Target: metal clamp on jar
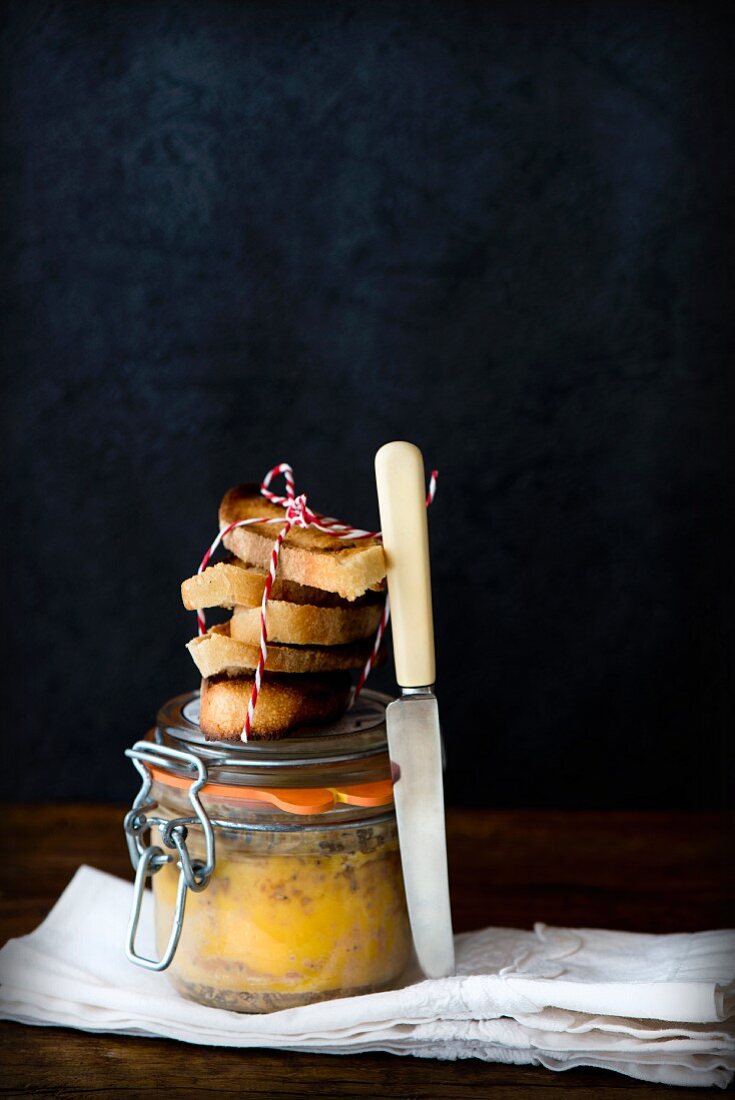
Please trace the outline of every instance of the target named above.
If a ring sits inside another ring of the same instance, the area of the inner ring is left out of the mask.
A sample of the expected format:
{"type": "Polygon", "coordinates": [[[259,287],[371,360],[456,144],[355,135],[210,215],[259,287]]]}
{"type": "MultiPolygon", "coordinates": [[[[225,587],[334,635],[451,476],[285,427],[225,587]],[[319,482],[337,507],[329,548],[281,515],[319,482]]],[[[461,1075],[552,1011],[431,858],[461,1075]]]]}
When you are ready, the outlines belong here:
{"type": "Polygon", "coordinates": [[[384,721],[387,697],[365,690],[357,706],[332,725],[281,740],[226,743],[205,742],[198,725],[198,692],[178,697],[162,707],[153,733],[126,752],[142,776],[142,785],[124,824],[135,875],[134,899],[128,931],[127,954],[132,962],[152,970],[166,970],[174,986],[184,995],[207,1004],[247,1012],[262,1012],[383,989],[399,976],[410,960],[411,940],[404,896],[384,721]],[[152,877],[157,958],[141,956],[136,945],[144,888],[152,877]]]}

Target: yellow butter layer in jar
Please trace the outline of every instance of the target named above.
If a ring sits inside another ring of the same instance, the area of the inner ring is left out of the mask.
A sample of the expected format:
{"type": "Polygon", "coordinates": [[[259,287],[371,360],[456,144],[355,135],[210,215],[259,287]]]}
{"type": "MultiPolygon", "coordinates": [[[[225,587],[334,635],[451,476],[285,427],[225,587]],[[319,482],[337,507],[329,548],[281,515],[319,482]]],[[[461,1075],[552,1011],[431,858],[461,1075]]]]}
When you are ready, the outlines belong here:
{"type": "MultiPolygon", "coordinates": [[[[182,935],[169,975],[178,990],[199,1001],[241,1011],[264,1012],[333,997],[357,994],[383,988],[398,977],[409,961],[410,937],[394,821],[353,828],[295,832],[250,833],[218,832],[216,869],[205,891],[188,894],[182,935]]],[[[153,877],[158,952],[169,940],[179,872],[173,860],[153,877]]],[[[189,843],[194,858],[202,857],[189,843]]]]}

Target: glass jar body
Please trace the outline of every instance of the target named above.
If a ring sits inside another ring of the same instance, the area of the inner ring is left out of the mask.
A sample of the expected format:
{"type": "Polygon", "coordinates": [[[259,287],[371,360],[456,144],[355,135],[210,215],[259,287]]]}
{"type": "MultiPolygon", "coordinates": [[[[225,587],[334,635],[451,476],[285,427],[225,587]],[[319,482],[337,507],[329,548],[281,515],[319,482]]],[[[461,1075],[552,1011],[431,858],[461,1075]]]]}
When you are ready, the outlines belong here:
{"type": "MultiPolygon", "coordinates": [[[[399,977],[409,961],[411,945],[394,814],[383,809],[358,815],[330,814],[298,821],[271,820],[258,808],[235,802],[209,808],[211,817],[235,824],[237,828],[216,827],[216,866],[206,889],[188,894],[180,942],[167,975],[179,992],[202,1003],[242,1012],[267,1012],[335,997],[367,993],[387,987],[399,977]]],[[[175,859],[156,872],[153,881],[157,949],[161,952],[168,938],[173,918],[179,873],[175,859]]],[[[167,819],[179,816],[177,800],[162,790],[158,793],[158,813],[167,819]]],[[[201,859],[205,854],[196,830],[190,830],[187,842],[192,858],[201,859]]],[[[153,844],[162,842],[157,829],[153,829],[153,844]]]]}

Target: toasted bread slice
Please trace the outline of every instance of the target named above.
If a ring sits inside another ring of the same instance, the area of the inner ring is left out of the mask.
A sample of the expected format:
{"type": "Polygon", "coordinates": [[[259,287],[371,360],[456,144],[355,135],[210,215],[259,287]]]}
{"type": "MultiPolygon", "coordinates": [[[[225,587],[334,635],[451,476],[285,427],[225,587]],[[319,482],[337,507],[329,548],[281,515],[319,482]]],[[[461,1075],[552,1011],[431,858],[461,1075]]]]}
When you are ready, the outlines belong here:
{"type": "MultiPolygon", "coordinates": [[[[187,610],[196,610],[215,607],[231,608],[237,605],[252,608],[260,606],[268,573],[247,564],[235,556],[227,561],[213,565],[184,581],[181,586],[182,600],[187,610]]],[[[321,608],[343,608],[350,609],[370,605],[383,605],[383,590],[367,592],[353,601],[345,600],[335,593],[287,580],[277,576],[271,591],[271,600],[279,601],[321,608]]]]}
{"type": "MultiPolygon", "coordinates": [[[[373,640],[369,638],[362,642],[339,646],[299,646],[269,643],[265,667],[267,671],[282,673],[315,674],[363,667],[371,651],[373,640]]],[[[225,673],[234,677],[256,669],[259,658],[259,645],[236,640],[230,636],[230,622],[213,627],[205,634],[191,640],[186,646],[202,676],[210,677],[225,673]]]]}
{"type": "MultiPolygon", "coordinates": [[[[270,601],[267,606],[266,621],[269,641],[300,646],[336,646],[345,645],[373,635],[380,621],[381,609],[380,605],[354,608],[322,608],[279,601],[270,601]]],[[[260,608],[235,607],[230,622],[230,637],[235,640],[258,646],[260,642],[260,608]]]]}
{"type": "MultiPolygon", "coordinates": [[[[348,600],[353,600],[371,588],[378,586],[386,576],[385,560],[381,541],[377,538],[356,540],[342,539],[321,532],[312,527],[304,529],[293,527],[289,533],[280,552],[279,573],[282,578],[336,593],[348,600]]],[[[286,520],[284,509],[266,500],[255,485],[246,484],[230,489],[222,500],[219,512],[220,529],[238,520],[274,516],[274,523],[237,528],[225,535],[223,541],[226,547],[242,560],[262,569],[268,569],[273,543],[286,520]]]]}
{"type": "MultiPolygon", "coordinates": [[[[274,740],[301,726],[329,721],[339,716],[348,706],[350,694],[350,680],[347,672],[334,672],[320,676],[264,674],[255,710],[251,738],[274,740]]],[[[242,675],[235,678],[219,677],[202,680],[200,712],[200,727],[207,740],[240,740],[253,685],[253,676],[242,675]]]]}

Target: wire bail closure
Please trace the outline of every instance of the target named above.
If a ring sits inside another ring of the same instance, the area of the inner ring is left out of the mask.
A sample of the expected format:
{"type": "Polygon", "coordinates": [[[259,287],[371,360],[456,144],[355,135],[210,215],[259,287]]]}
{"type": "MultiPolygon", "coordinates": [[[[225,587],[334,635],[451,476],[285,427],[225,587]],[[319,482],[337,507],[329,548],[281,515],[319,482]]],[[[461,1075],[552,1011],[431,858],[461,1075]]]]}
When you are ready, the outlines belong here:
{"type": "Polygon", "coordinates": [[[142,778],[142,784],[131,809],[125,817],[124,826],[131,862],[136,872],[132,907],[127,930],[126,956],[132,962],[151,971],[162,971],[171,964],[178,945],[183,925],[187,891],[200,892],[206,888],[214,871],[216,858],[214,834],[211,822],[199,798],[199,793],[209,780],[206,765],[196,755],[162,745],[153,745],[147,741],[139,741],[124,753],[131,759],[142,778]],[[197,774],[188,790],[188,796],[196,818],[178,818],[163,822],[156,821],[165,847],[176,850],[179,875],[173,924],[167,945],[160,959],[152,959],[139,953],[135,946],[146,880],[176,858],[157,845],[144,845],[143,836],[152,827],[147,815],[158,804],[149,798],[153,778],[148,765],[165,767],[172,761],[197,774]],[[196,822],[202,827],[205,843],[205,861],[191,859],[186,842],[189,826],[196,822]]]}

